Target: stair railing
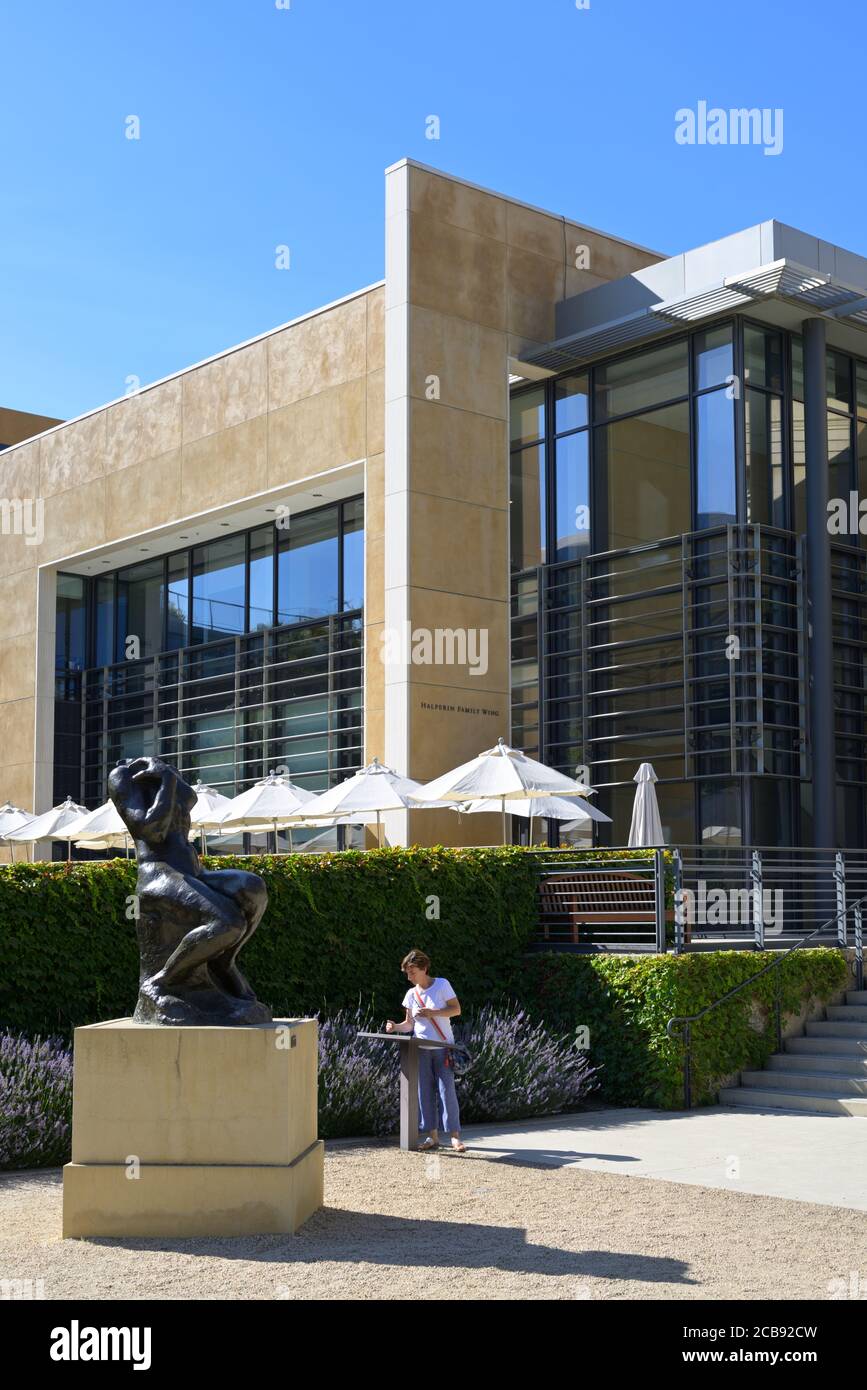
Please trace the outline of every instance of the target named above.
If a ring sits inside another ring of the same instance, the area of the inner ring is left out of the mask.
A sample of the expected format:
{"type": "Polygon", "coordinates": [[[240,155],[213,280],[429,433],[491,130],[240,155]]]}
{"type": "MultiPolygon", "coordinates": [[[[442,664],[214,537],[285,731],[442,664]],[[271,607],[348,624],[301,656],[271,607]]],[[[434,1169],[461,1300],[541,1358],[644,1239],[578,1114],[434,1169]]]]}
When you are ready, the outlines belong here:
{"type": "MultiPolygon", "coordinates": [[[[696,1013],[686,1016],[675,1016],[668,1021],[666,1028],[667,1035],[673,1038],[676,1032],[680,1032],[684,1050],[683,1074],[684,1078],[684,1109],[692,1109],[691,1053],[692,1041],[692,1025],[752,984],[769,970],[779,970],[787,957],[818,935],[828,930],[835,923],[845,931],[845,919],[851,911],[855,922],[855,987],[860,990],[863,985],[862,909],[867,902],[867,895],[852,903],[793,944],[757,972],[696,1013]]],[[[777,1051],[782,1050],[782,975],[778,973],[775,980],[775,1022],[777,1051]]]]}

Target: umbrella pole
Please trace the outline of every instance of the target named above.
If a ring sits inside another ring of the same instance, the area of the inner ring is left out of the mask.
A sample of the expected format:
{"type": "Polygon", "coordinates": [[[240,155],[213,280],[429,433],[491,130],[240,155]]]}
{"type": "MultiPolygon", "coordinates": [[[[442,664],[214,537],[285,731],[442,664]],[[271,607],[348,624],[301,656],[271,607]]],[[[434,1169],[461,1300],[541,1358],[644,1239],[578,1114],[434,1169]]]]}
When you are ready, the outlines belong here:
{"type": "Polygon", "coordinates": [[[203,856],[206,852],[205,835],[204,826],[201,829],[201,852],[203,856]]]}
{"type": "Polygon", "coordinates": [[[381,849],[382,848],[381,825],[381,818],[380,811],[378,808],[376,813],[377,817],[377,847],[381,849]]]}
{"type": "Polygon", "coordinates": [[[506,844],[506,823],[505,800],[505,796],[501,797],[502,817],[502,840],[504,847],[506,844]]]}
{"type": "Polygon", "coordinates": [[[71,842],[70,838],[67,841],[68,854],[67,855],[67,862],[70,863],[71,861],[71,842]]]}
{"type": "Polygon", "coordinates": [[[294,852],[293,840],[292,835],[292,827],[290,824],[287,828],[288,832],[289,852],[294,852]]]}
{"type": "Polygon", "coordinates": [[[533,843],[533,821],[532,800],[531,803],[531,810],[529,820],[529,830],[528,847],[532,849],[533,843]]]}

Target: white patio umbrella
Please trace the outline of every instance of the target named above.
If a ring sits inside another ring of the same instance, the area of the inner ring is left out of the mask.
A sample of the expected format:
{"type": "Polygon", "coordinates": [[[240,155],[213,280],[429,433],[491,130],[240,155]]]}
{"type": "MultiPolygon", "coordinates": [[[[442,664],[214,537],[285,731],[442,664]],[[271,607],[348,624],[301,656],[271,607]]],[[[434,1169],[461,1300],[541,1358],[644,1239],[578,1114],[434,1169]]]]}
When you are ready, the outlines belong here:
{"type": "MultiPolygon", "coordinates": [[[[521,800],[513,799],[509,807],[509,813],[530,819],[529,841],[532,845],[533,820],[537,818],[569,821],[572,829],[587,821],[610,822],[611,818],[583,798],[573,799],[549,796],[537,796],[521,800]]],[[[500,811],[500,803],[492,798],[454,807],[458,811],[471,813],[500,811]]]]}
{"type": "Polygon", "coordinates": [[[223,815],[216,822],[220,829],[273,830],[276,836],[277,830],[288,826],[291,846],[291,822],[296,821],[304,806],[315,799],[313,793],[295,785],[289,780],[272,771],[266,777],[231,800],[223,815]]]}
{"type": "MultiPolygon", "coordinates": [[[[23,828],[33,818],[31,814],[7,802],[0,807],[0,841],[7,841],[7,831],[23,828]]],[[[10,840],[10,851],[14,863],[14,843],[10,840]]]]}
{"type": "Polygon", "coordinates": [[[71,844],[76,835],[67,836],[64,832],[72,825],[87,813],[87,808],[74,802],[68,796],[64,802],[45,813],[30,820],[24,825],[17,829],[9,831],[5,838],[10,841],[34,844],[45,839],[66,839],[69,859],[71,858],[71,844]]]}
{"type": "Polygon", "coordinates": [[[231,804],[231,799],[220,793],[213,788],[197,780],[192,789],[196,794],[196,802],[190,813],[191,828],[190,839],[195,839],[197,834],[201,835],[202,854],[206,849],[205,835],[207,830],[218,830],[221,826],[221,817],[226,815],[231,804]]]}
{"type": "Polygon", "coordinates": [[[633,779],[637,785],[628,842],[629,847],[661,847],[665,844],[655,787],[657,777],[651,764],[646,762],[641,764],[633,779]]]}
{"type": "Polygon", "coordinates": [[[322,822],[323,817],[350,823],[376,822],[378,844],[381,839],[381,813],[409,808],[420,809],[420,783],[404,777],[375,758],[372,763],[347,779],[317,796],[303,808],[303,818],[322,822]]]}
{"type": "Polygon", "coordinates": [[[74,839],[77,848],[99,849],[110,848],[126,848],[128,855],[131,843],[131,837],[113,802],[109,799],[92,812],[86,813],[77,820],[61,828],[61,830],[52,834],[53,839],[74,839]]]}
{"type": "Polygon", "coordinates": [[[494,748],[485,751],[472,760],[421,787],[418,799],[427,801],[470,802],[482,799],[495,800],[501,804],[503,842],[506,837],[506,802],[515,802],[542,795],[574,797],[586,796],[591,789],[511,748],[500,738],[494,748]]]}

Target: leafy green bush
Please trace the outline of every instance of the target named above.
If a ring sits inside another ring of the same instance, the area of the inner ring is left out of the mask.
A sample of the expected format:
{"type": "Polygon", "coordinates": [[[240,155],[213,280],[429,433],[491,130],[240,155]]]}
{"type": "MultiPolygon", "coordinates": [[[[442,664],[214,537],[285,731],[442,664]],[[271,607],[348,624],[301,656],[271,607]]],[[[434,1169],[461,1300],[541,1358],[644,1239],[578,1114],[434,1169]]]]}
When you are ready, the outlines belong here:
{"type": "MultiPolygon", "coordinates": [[[[242,866],[263,875],[269,891],[269,906],[259,929],[243,953],[241,964],[260,996],[278,1016],[335,1012],[356,1006],[360,996],[382,1018],[394,1013],[407,987],[400,971],[400,960],[413,946],[426,950],[436,968],[461,980],[461,997],[468,1008],[517,992],[522,958],[536,925],[535,862],[521,848],[497,849],[399,848],[336,854],[207,859],[208,867],[242,866]]],[[[0,865],[0,1023],[23,1033],[56,1032],[70,1036],[74,1026],[129,1015],[135,1004],[138,980],[138,954],[133,920],[126,915],[135,886],[135,863],[120,859],[99,863],[0,865]]]]}
{"type": "MultiPolygon", "coordinates": [[[[682,1042],[668,1037],[666,1027],[669,1018],[695,1013],[759,971],[771,958],[769,953],[718,951],[674,956],[584,956],[549,953],[536,955],[526,960],[522,997],[529,1012],[554,1032],[567,1032],[582,1024],[589,1028],[590,1061],[601,1067],[602,1098],[612,1104],[679,1108],[683,1097],[682,1042]]],[[[692,1026],[692,1086],[694,1103],[714,1103],[721,1079],[742,1069],[761,1069],[776,1046],[774,1007],[776,971],[770,971],[748,988],[692,1026]]],[[[845,986],[847,969],[842,953],[826,947],[793,951],[780,966],[783,1016],[796,1014],[811,995],[824,1001],[845,986]]]]}

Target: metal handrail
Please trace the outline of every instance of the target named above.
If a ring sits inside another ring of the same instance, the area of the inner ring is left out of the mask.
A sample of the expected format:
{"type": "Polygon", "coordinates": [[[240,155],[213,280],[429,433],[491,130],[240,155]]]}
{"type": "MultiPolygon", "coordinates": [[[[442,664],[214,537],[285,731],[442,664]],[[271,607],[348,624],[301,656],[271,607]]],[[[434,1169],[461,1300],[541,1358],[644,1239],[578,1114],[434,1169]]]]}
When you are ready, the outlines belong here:
{"type": "MultiPolygon", "coordinates": [[[[788,955],[801,947],[815,936],[827,930],[847,917],[850,911],[854,912],[858,926],[856,936],[860,938],[860,917],[862,909],[867,903],[867,895],[851,904],[790,946],[760,970],[696,1013],[688,1016],[675,1016],[667,1022],[666,1033],[673,1038],[676,1025],[681,1025],[681,1035],[684,1047],[684,1109],[691,1109],[691,1028],[693,1024],[750,985],[767,972],[780,967],[788,955]]],[[[780,988],[778,976],[775,1004],[775,1016],[778,1050],[782,1048],[782,1026],[780,988]]]]}

